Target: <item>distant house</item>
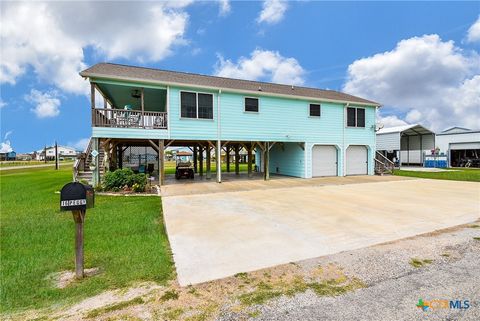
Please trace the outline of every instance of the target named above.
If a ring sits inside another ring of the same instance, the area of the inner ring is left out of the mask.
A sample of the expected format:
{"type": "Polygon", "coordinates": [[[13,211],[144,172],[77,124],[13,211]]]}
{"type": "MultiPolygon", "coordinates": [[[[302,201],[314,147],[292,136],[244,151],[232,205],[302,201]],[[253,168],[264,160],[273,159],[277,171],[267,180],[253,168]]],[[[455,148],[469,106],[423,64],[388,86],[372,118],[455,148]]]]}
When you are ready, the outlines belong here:
{"type": "Polygon", "coordinates": [[[23,161],[31,161],[32,159],[32,154],[24,153],[20,154],[17,154],[16,156],[16,160],[23,161]]]}
{"type": "Polygon", "coordinates": [[[0,152],[0,161],[12,161],[16,160],[16,152],[14,151],[10,151],[8,152],[0,152]]]}
{"type": "Polygon", "coordinates": [[[461,127],[453,127],[443,131],[436,136],[436,145],[440,150],[442,152],[448,155],[448,167],[459,167],[464,166],[470,160],[470,167],[480,167],[480,129],[476,130],[473,130],[461,127]]]}
{"type": "MultiPolygon", "coordinates": [[[[58,149],[58,156],[60,160],[69,159],[73,160],[74,159],[75,159],[78,154],[77,150],[74,148],[66,146],[60,146],[59,144],[58,149]]],[[[37,160],[41,160],[41,161],[45,160],[45,150],[46,152],[46,159],[49,160],[55,160],[55,146],[50,146],[45,149],[37,150],[39,151],[34,152],[35,158],[37,160]]]]}

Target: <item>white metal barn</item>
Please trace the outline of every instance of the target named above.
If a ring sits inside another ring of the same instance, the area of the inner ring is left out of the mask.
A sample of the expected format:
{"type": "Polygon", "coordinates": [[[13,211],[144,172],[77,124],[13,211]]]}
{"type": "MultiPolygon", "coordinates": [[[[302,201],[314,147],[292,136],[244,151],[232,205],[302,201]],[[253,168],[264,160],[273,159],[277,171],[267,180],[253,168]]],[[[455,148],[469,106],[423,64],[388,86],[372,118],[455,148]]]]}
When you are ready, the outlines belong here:
{"type": "Polygon", "coordinates": [[[394,127],[380,129],[376,135],[376,149],[390,160],[396,162],[401,165],[419,165],[423,164],[424,158],[424,152],[430,154],[431,150],[435,148],[435,133],[432,131],[418,124],[412,124],[414,125],[409,125],[394,127]]]}
{"type": "Polygon", "coordinates": [[[448,155],[448,167],[456,167],[465,166],[465,162],[469,160],[473,161],[471,166],[478,167],[480,162],[480,130],[475,130],[459,127],[453,127],[436,135],[436,145],[440,150],[442,152],[448,155]]]}

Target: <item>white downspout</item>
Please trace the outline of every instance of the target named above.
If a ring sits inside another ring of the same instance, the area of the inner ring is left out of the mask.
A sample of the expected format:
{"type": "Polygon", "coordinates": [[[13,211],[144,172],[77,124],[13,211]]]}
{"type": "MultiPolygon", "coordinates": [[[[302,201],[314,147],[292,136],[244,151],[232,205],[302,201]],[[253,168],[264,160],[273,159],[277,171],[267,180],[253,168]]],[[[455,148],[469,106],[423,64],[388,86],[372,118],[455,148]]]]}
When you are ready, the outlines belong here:
{"type": "Polygon", "coordinates": [[[171,138],[170,131],[170,94],[170,88],[171,87],[167,86],[166,101],[167,123],[167,136],[169,140],[171,138]]]}
{"type": "Polygon", "coordinates": [[[217,101],[217,146],[216,159],[217,167],[216,165],[217,178],[217,182],[221,184],[221,98],[220,100],[221,93],[221,89],[218,90],[217,101]]]}
{"type": "Polygon", "coordinates": [[[345,106],[343,116],[342,138],[342,176],[346,176],[346,158],[345,139],[345,129],[347,125],[346,120],[347,108],[349,107],[349,103],[348,102],[345,106]]]}

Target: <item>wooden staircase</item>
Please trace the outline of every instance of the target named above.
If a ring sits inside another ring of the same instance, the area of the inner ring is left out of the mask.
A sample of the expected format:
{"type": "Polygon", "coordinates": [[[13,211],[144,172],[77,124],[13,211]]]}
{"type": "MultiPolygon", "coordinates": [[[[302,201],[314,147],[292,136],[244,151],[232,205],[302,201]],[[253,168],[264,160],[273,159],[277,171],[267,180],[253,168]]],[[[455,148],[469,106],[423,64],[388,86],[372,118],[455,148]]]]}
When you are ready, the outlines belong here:
{"type": "MultiPolygon", "coordinates": [[[[89,183],[87,184],[92,184],[93,170],[90,169],[90,166],[93,165],[94,159],[91,154],[92,150],[92,141],[90,140],[85,150],[82,154],[81,158],[77,159],[74,165],[74,173],[73,177],[74,181],[85,181],[89,183]]],[[[103,177],[104,173],[104,160],[105,152],[103,146],[103,144],[99,144],[98,154],[96,157],[98,158],[99,162],[100,177],[103,177]]]]}
{"type": "Polygon", "coordinates": [[[378,175],[392,175],[395,167],[395,164],[382,154],[377,151],[376,153],[375,160],[375,174],[378,175]]]}

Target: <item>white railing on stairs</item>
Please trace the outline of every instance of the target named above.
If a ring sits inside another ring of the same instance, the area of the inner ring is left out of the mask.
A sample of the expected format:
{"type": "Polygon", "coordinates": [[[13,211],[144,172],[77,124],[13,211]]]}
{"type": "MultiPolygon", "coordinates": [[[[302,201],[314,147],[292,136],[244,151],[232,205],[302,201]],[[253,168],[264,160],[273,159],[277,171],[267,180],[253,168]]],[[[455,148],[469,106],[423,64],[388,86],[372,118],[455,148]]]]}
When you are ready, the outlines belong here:
{"type": "Polygon", "coordinates": [[[82,172],[85,168],[85,164],[89,155],[91,151],[92,146],[92,142],[91,138],[90,138],[86,147],[85,148],[84,152],[79,155],[75,161],[73,167],[73,181],[77,181],[78,175],[80,171],[81,168],[82,172]]]}

